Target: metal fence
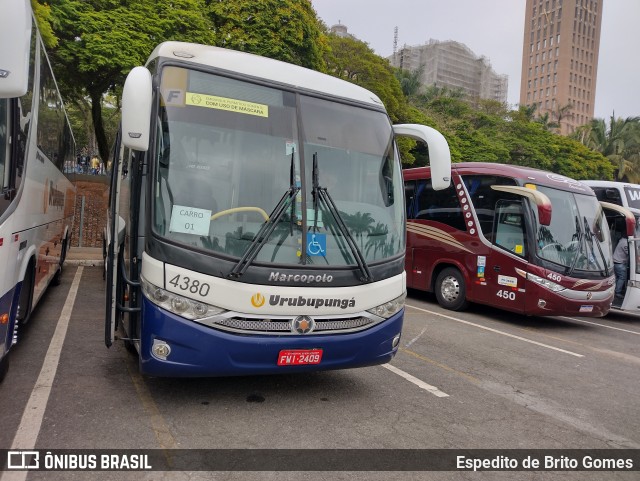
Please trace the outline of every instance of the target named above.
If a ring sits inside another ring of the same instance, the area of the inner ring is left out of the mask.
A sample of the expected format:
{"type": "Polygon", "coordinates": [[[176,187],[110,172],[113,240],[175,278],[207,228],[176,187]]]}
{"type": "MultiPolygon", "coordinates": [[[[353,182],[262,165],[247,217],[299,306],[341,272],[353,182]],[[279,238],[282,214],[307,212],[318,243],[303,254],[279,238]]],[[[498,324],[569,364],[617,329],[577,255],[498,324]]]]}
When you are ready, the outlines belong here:
{"type": "Polygon", "coordinates": [[[89,174],[87,175],[78,175],[74,182],[77,188],[74,225],[72,240],[72,246],[81,247],[101,247],[104,229],[106,225],[108,196],[108,176],[99,174],[93,175],[89,174]]]}

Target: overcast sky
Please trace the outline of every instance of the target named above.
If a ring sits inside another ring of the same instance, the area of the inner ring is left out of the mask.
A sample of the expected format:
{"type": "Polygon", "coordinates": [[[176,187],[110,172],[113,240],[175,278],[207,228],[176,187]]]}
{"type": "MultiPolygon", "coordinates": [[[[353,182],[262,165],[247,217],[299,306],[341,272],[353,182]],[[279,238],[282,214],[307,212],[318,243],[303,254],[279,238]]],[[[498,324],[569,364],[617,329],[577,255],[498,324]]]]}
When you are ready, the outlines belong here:
{"type": "MultiPolygon", "coordinates": [[[[311,0],[318,15],[329,27],[338,23],[345,25],[350,33],[368,44],[379,56],[388,57],[393,53],[394,27],[398,26],[398,47],[421,45],[430,40],[454,40],[465,44],[478,56],[486,56],[497,74],[505,74],[509,76],[508,102],[514,106],[519,103],[525,0],[311,0]]],[[[640,116],[640,0],[604,0],[595,107],[595,116],[608,120],[614,110],[616,117],[640,116]]]]}

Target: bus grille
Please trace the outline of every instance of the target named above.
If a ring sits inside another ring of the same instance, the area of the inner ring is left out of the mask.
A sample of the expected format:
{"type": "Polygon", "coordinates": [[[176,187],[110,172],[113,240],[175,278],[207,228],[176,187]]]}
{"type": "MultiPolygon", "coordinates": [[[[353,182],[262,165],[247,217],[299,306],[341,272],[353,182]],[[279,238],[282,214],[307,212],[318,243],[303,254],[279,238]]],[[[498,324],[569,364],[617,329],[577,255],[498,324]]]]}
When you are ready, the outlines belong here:
{"type": "MultiPolygon", "coordinates": [[[[231,317],[227,318],[219,319],[212,323],[207,323],[209,326],[230,331],[269,334],[292,334],[292,319],[261,319],[241,317],[231,317]]],[[[329,319],[315,318],[315,328],[311,334],[323,334],[338,333],[347,331],[351,332],[365,329],[377,323],[376,320],[360,316],[360,317],[337,319],[333,318],[329,319]]]]}

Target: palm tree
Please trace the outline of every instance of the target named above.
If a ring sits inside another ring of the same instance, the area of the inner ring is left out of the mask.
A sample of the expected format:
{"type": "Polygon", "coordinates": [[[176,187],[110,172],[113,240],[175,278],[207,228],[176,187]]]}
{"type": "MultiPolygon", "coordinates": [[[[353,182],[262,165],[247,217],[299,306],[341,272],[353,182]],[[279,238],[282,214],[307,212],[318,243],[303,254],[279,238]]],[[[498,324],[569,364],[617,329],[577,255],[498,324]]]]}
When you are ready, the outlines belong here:
{"type": "Polygon", "coordinates": [[[553,113],[553,117],[558,126],[559,130],[561,127],[562,120],[568,118],[570,119],[574,117],[574,112],[573,114],[572,110],[574,106],[571,102],[562,106],[558,105],[558,107],[553,113]]]}
{"type": "Polygon", "coordinates": [[[440,87],[435,84],[433,84],[426,87],[420,95],[418,96],[420,101],[425,104],[437,99],[443,98],[447,98],[458,99],[460,100],[465,98],[465,92],[460,88],[456,88],[454,89],[446,87],[440,87]]]}
{"type": "Polygon", "coordinates": [[[412,71],[401,69],[396,70],[395,75],[399,82],[404,95],[408,98],[414,97],[418,92],[421,85],[421,78],[424,71],[424,66],[422,63],[417,69],[412,71]]]}
{"type": "Polygon", "coordinates": [[[535,120],[535,114],[537,110],[537,104],[525,105],[518,105],[518,110],[512,111],[509,116],[514,120],[519,121],[530,122],[535,120]]]}
{"type": "Polygon", "coordinates": [[[592,119],[587,131],[578,131],[579,139],[585,145],[601,153],[611,161],[617,168],[617,177],[620,181],[624,179],[634,182],[640,181],[640,117],[615,118],[615,112],[610,118],[609,125],[604,119],[596,118],[592,119]]]}
{"type": "Polygon", "coordinates": [[[559,129],[561,123],[557,122],[551,121],[549,112],[544,112],[544,114],[538,116],[535,120],[535,122],[541,124],[544,130],[549,131],[559,129]]]}

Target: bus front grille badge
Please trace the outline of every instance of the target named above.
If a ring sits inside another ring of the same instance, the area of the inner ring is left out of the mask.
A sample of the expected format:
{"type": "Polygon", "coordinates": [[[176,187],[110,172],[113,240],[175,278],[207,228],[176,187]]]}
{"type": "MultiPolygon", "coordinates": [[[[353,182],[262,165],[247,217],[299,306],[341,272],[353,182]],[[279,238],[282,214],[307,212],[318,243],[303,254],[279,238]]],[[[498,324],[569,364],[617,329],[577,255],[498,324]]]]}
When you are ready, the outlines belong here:
{"type": "Polygon", "coordinates": [[[297,317],[292,321],[291,326],[291,332],[299,334],[307,334],[312,333],[316,326],[315,320],[309,316],[303,315],[297,317]]]}

